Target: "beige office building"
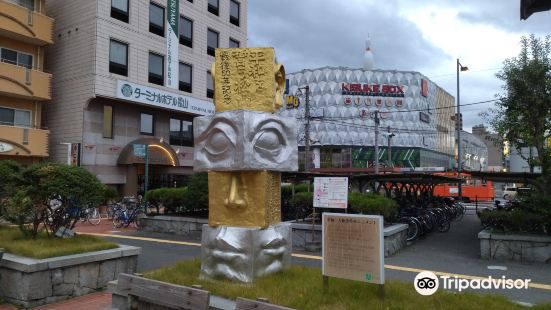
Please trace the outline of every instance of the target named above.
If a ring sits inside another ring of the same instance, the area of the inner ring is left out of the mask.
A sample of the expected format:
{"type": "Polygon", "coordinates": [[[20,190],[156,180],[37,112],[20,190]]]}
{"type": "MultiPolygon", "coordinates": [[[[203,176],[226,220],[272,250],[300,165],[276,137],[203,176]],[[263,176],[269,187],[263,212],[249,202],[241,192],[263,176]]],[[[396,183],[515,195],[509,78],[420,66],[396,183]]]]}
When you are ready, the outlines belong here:
{"type": "Polygon", "coordinates": [[[209,72],[215,48],[246,47],[247,0],[49,0],[46,7],[56,21],[53,47],[47,50],[46,67],[54,73],[52,102],[44,112],[44,121],[51,131],[51,159],[82,166],[93,172],[103,183],[116,186],[121,194],[134,195],[144,189],[145,160],[144,154],[147,149],[149,168],[149,188],[183,185],[193,169],[193,144],[192,121],[195,116],[215,113],[212,101],[213,87],[209,72]],[[176,29],[175,20],[180,25],[176,29]]]}
{"type": "Polygon", "coordinates": [[[24,165],[35,163],[47,158],[49,153],[48,146],[49,131],[44,128],[41,115],[43,106],[51,104],[43,101],[51,100],[51,74],[44,72],[44,47],[53,43],[53,28],[54,20],[46,15],[45,0],[0,0],[0,160],[14,160],[24,165]]]}

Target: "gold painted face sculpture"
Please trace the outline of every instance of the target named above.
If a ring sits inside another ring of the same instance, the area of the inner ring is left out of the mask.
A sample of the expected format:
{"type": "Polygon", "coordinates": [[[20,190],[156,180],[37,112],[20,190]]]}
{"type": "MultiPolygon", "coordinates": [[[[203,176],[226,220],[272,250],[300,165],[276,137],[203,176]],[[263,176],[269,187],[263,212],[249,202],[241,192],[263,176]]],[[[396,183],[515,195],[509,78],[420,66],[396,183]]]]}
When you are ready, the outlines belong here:
{"type": "Polygon", "coordinates": [[[244,109],[248,110],[273,113],[282,107],[283,95],[285,88],[285,71],[283,65],[275,63],[275,53],[273,48],[241,48],[239,49],[216,49],[215,63],[212,64],[211,71],[213,78],[215,92],[214,101],[216,108],[216,112],[222,112],[230,110],[244,109]]]}
{"type": "Polygon", "coordinates": [[[298,171],[298,154],[296,133],[298,128],[296,120],[281,117],[272,114],[282,106],[283,95],[285,88],[285,72],[283,66],[275,63],[275,54],[273,48],[246,48],[244,49],[217,49],[215,53],[215,62],[212,66],[215,94],[214,100],[217,112],[214,116],[197,117],[194,121],[195,153],[194,170],[199,171],[209,171],[209,225],[214,227],[222,225],[242,227],[264,227],[281,222],[280,209],[280,187],[281,179],[279,171],[298,171]]]}

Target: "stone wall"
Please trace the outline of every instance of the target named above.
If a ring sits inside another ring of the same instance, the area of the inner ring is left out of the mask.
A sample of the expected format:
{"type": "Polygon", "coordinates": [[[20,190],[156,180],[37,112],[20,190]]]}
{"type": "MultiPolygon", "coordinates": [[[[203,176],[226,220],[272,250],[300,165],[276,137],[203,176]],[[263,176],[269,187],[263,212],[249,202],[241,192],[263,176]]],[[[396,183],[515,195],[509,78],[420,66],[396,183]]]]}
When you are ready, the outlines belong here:
{"type": "Polygon", "coordinates": [[[201,234],[202,229],[202,225],[208,223],[208,219],[201,219],[185,217],[169,216],[154,216],[154,217],[141,218],[141,224],[140,230],[152,232],[167,233],[173,234],[180,235],[201,234]]]}
{"type": "Polygon", "coordinates": [[[551,236],[547,236],[523,234],[505,234],[493,233],[488,230],[483,230],[478,235],[480,243],[481,258],[492,260],[508,260],[524,262],[534,262],[551,263],[551,236]]]}
{"type": "Polygon", "coordinates": [[[138,255],[142,248],[123,245],[116,249],[93,252],[46,259],[33,259],[5,253],[3,258],[0,262],[0,298],[10,303],[24,307],[33,307],[87,294],[106,287],[109,281],[117,279],[118,274],[122,272],[131,274],[136,271],[138,255]]]}
{"type": "MultiPolygon", "coordinates": [[[[384,228],[384,239],[385,257],[391,256],[397,252],[402,248],[406,246],[407,230],[407,224],[393,224],[395,225],[388,226],[384,228]]],[[[312,230],[312,224],[292,223],[293,234],[293,250],[304,250],[307,242],[312,241],[312,231],[314,232],[314,240],[321,242],[322,235],[321,230],[321,225],[314,225],[314,229],[312,230]]]]}

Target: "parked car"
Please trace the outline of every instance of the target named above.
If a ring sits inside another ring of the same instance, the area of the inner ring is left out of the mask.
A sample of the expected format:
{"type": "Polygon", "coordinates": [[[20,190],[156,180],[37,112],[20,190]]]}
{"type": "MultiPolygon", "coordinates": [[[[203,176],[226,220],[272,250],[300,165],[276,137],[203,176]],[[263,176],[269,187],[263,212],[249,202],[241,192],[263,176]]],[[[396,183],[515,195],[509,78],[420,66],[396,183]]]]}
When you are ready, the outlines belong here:
{"type": "Polygon", "coordinates": [[[503,191],[503,196],[502,196],[504,199],[511,200],[516,197],[517,193],[517,187],[505,187],[503,191]]]}

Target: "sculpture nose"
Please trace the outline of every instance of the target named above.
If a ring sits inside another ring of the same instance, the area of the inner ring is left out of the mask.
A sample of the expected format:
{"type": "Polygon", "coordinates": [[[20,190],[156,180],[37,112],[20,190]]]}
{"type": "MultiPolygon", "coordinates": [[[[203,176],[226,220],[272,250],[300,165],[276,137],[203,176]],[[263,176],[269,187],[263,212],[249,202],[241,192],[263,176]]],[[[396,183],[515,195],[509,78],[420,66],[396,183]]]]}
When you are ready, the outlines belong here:
{"type": "Polygon", "coordinates": [[[242,180],[240,172],[233,172],[231,175],[230,187],[228,192],[228,196],[225,199],[224,203],[226,207],[235,208],[242,208],[247,206],[246,196],[246,186],[242,180]]]}

